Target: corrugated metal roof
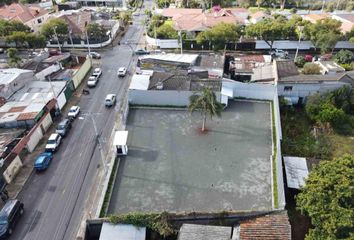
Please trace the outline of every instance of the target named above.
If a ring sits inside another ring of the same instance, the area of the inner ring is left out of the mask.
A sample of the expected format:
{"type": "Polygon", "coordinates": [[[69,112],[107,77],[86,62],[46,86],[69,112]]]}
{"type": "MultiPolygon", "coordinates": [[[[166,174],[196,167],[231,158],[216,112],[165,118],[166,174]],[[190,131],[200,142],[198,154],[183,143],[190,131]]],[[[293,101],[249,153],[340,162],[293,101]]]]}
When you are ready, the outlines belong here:
{"type": "Polygon", "coordinates": [[[148,75],[144,75],[134,74],[131,80],[131,82],[129,88],[131,90],[148,90],[150,80],[150,76],[148,75]]]}
{"type": "Polygon", "coordinates": [[[144,227],[137,227],[133,225],[123,224],[116,224],[116,225],[109,223],[103,222],[102,227],[100,235],[99,240],[145,240],[146,238],[146,228],[144,227]]]}
{"type": "Polygon", "coordinates": [[[287,184],[289,188],[300,189],[305,183],[305,179],[307,178],[308,174],[308,170],[307,165],[306,158],[296,157],[286,156],[288,157],[283,157],[286,172],[287,184]]]}
{"type": "Polygon", "coordinates": [[[33,72],[31,70],[27,70],[15,68],[10,68],[8,69],[1,69],[0,72],[0,84],[8,84],[10,83],[17,78],[23,73],[33,72]]]}
{"type": "Polygon", "coordinates": [[[183,224],[181,228],[178,236],[178,240],[231,240],[232,232],[232,227],[220,226],[203,225],[191,224],[183,224]]]}
{"type": "Polygon", "coordinates": [[[154,54],[156,55],[153,54],[149,55],[145,55],[140,57],[141,60],[163,61],[167,62],[180,63],[191,64],[195,63],[198,57],[198,54],[154,54]]]}
{"type": "Polygon", "coordinates": [[[28,113],[23,113],[19,114],[19,115],[16,120],[20,121],[23,120],[34,120],[38,114],[38,112],[32,112],[28,113]]]}

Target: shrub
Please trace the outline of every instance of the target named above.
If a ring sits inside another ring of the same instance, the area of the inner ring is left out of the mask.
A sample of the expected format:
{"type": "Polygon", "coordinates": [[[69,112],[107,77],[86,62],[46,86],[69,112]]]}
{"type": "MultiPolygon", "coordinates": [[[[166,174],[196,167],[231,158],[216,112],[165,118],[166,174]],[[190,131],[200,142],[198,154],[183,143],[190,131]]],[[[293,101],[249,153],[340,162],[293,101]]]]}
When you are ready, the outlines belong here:
{"type": "Polygon", "coordinates": [[[352,64],[346,64],[348,63],[344,64],[338,64],[346,70],[346,71],[350,71],[354,69],[353,68],[352,64]]]}
{"type": "Polygon", "coordinates": [[[304,57],[302,56],[300,56],[296,58],[295,63],[297,67],[302,68],[305,64],[306,62],[304,57]]]}
{"type": "Polygon", "coordinates": [[[290,11],[290,13],[295,14],[296,14],[297,10],[296,8],[292,8],[290,11]]]}
{"type": "Polygon", "coordinates": [[[351,51],[347,50],[342,50],[344,49],[340,50],[335,56],[335,59],[337,63],[342,64],[350,64],[354,58],[354,55],[351,51]]]}
{"type": "Polygon", "coordinates": [[[350,3],[348,3],[345,10],[348,12],[351,12],[353,9],[353,5],[354,5],[351,1],[350,3]]]}
{"type": "Polygon", "coordinates": [[[319,74],[321,73],[321,69],[319,65],[314,63],[306,63],[303,68],[302,73],[307,75],[314,74],[319,74]]]}

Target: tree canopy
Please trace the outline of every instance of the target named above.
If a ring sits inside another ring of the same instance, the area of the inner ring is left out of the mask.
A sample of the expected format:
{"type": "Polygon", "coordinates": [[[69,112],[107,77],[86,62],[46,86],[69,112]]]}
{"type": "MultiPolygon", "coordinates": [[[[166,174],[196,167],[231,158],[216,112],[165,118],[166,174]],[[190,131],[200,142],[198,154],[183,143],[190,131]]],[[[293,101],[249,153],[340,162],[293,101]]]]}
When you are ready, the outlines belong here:
{"type": "Polygon", "coordinates": [[[90,23],[87,27],[87,33],[90,39],[101,40],[101,39],[106,37],[106,31],[103,26],[98,24],[99,23],[90,23]]]}
{"type": "Polygon", "coordinates": [[[312,225],[315,227],[309,231],[306,240],[329,239],[353,239],[354,237],[354,187],[354,155],[346,155],[331,161],[323,161],[311,171],[305,184],[301,191],[296,198],[297,207],[304,214],[308,215],[311,219],[312,225]]]}
{"type": "Polygon", "coordinates": [[[68,25],[65,21],[65,20],[58,18],[54,18],[43,24],[41,28],[41,32],[44,36],[48,38],[51,38],[55,37],[55,32],[56,32],[59,38],[63,38],[67,37],[69,31],[68,30],[68,25]]]}
{"type": "Polygon", "coordinates": [[[261,21],[257,23],[246,26],[245,31],[246,35],[250,37],[256,37],[265,41],[269,46],[272,51],[273,45],[275,40],[282,39],[287,39],[291,31],[289,28],[290,24],[287,24],[287,20],[282,17],[277,17],[279,18],[268,18],[261,21]]]}
{"type": "Polygon", "coordinates": [[[335,60],[340,64],[350,64],[354,59],[354,55],[352,51],[348,50],[343,50],[343,49],[339,51],[335,56],[335,60]]]}
{"type": "Polygon", "coordinates": [[[30,28],[26,25],[25,25],[21,22],[16,20],[12,20],[8,21],[9,20],[0,19],[0,36],[5,37],[10,35],[15,32],[30,32],[30,28]]]}
{"type": "Polygon", "coordinates": [[[172,26],[172,24],[166,21],[163,25],[159,26],[156,30],[156,34],[157,38],[162,39],[177,39],[178,37],[178,33],[172,26]]]}
{"type": "Polygon", "coordinates": [[[206,40],[210,41],[215,45],[215,49],[221,49],[229,42],[237,42],[239,39],[241,35],[241,27],[238,25],[227,23],[222,22],[212,27],[212,28],[200,33],[197,37],[196,39],[198,43],[200,43],[206,40]]]}
{"type": "Polygon", "coordinates": [[[340,28],[341,26],[341,22],[337,20],[328,18],[325,19],[320,21],[318,21],[314,24],[309,24],[305,25],[304,30],[304,34],[306,39],[308,39],[313,43],[316,48],[320,48],[323,53],[329,52],[329,51],[333,50],[334,47],[341,36],[341,32],[340,28]]]}

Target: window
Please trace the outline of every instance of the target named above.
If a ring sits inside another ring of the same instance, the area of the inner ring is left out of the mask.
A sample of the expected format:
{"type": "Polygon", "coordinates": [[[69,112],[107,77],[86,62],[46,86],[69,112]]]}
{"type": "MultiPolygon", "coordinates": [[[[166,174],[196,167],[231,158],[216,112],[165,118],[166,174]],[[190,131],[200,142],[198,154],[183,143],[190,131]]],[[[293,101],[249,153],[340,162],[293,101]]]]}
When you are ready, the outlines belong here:
{"type": "Polygon", "coordinates": [[[290,86],[285,86],[284,89],[284,91],[292,91],[292,88],[294,87],[290,86]]]}
{"type": "Polygon", "coordinates": [[[37,21],[39,25],[40,24],[42,23],[42,19],[38,19],[37,21]]]}

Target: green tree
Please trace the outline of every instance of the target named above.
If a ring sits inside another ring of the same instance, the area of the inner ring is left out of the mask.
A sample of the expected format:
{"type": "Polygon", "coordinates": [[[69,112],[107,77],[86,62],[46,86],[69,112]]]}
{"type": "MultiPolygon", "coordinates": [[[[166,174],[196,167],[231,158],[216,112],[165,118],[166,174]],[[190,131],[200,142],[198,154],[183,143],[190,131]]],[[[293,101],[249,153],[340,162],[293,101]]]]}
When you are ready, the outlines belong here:
{"type": "Polygon", "coordinates": [[[6,42],[8,43],[12,43],[14,42],[17,48],[18,47],[23,46],[27,39],[27,34],[29,33],[23,32],[12,32],[12,34],[7,36],[6,38],[6,42]]]}
{"type": "Polygon", "coordinates": [[[308,75],[316,74],[320,74],[321,69],[319,65],[314,63],[305,63],[305,65],[303,67],[302,73],[308,75]]]}
{"type": "Polygon", "coordinates": [[[14,32],[30,32],[30,28],[22,23],[22,22],[16,20],[12,20],[8,21],[9,20],[0,19],[0,36],[5,36],[5,37],[10,35],[14,32]]]}
{"type": "Polygon", "coordinates": [[[17,49],[15,48],[10,48],[5,52],[7,52],[8,60],[8,64],[11,66],[17,67],[19,62],[20,62],[21,59],[18,57],[17,53],[17,49]]]}
{"type": "Polygon", "coordinates": [[[318,21],[314,24],[306,24],[304,28],[304,34],[305,38],[309,40],[314,44],[315,48],[320,48],[323,53],[327,52],[333,49],[335,45],[340,38],[341,36],[341,32],[340,28],[341,26],[341,22],[333,19],[327,18],[326,19],[319,21],[318,21]]]}
{"type": "Polygon", "coordinates": [[[346,155],[331,161],[323,161],[311,171],[303,188],[296,198],[296,203],[299,210],[310,217],[313,227],[309,232],[305,240],[330,239],[345,239],[349,240],[354,238],[354,188],[354,155],[346,155]]]}
{"type": "Polygon", "coordinates": [[[58,36],[59,39],[63,40],[67,38],[69,30],[68,29],[68,25],[65,21],[65,20],[58,18],[54,18],[43,24],[41,28],[41,34],[42,34],[47,38],[52,39],[50,38],[55,38],[55,31],[58,36]]]}
{"type": "Polygon", "coordinates": [[[162,39],[177,39],[178,37],[178,32],[174,29],[170,23],[165,22],[165,23],[156,29],[156,34],[157,38],[162,39]]]}
{"type": "Polygon", "coordinates": [[[237,42],[239,39],[241,35],[241,29],[239,25],[221,22],[213,27],[212,28],[200,33],[197,37],[196,39],[198,43],[202,43],[202,42],[207,40],[212,42],[215,46],[215,50],[218,50],[224,48],[228,42],[237,42]]]}
{"type": "Polygon", "coordinates": [[[223,106],[220,102],[217,101],[215,93],[209,88],[204,88],[201,93],[194,93],[189,99],[190,102],[188,108],[190,112],[193,112],[197,110],[201,111],[202,116],[203,118],[202,127],[201,131],[205,131],[205,125],[208,114],[211,118],[216,115],[216,116],[220,117],[222,112],[223,106]]]}
{"type": "Polygon", "coordinates": [[[97,23],[90,23],[87,27],[87,33],[90,39],[99,40],[106,37],[106,31],[102,26],[97,23]]]}
{"type": "Polygon", "coordinates": [[[284,39],[288,38],[288,36],[289,30],[285,20],[283,18],[273,19],[272,19],[268,18],[270,19],[265,19],[255,24],[251,24],[247,26],[246,25],[245,31],[246,35],[250,37],[256,37],[263,40],[269,45],[271,51],[273,49],[273,45],[275,40],[280,39],[284,39]]]}
{"type": "Polygon", "coordinates": [[[31,33],[26,35],[26,41],[28,45],[28,47],[35,49],[38,48],[44,48],[46,45],[46,40],[45,36],[41,34],[31,33]]]}
{"type": "Polygon", "coordinates": [[[354,57],[354,56],[353,52],[348,50],[342,50],[344,49],[340,50],[335,56],[335,59],[337,63],[342,64],[349,64],[353,61],[354,57]]]}

